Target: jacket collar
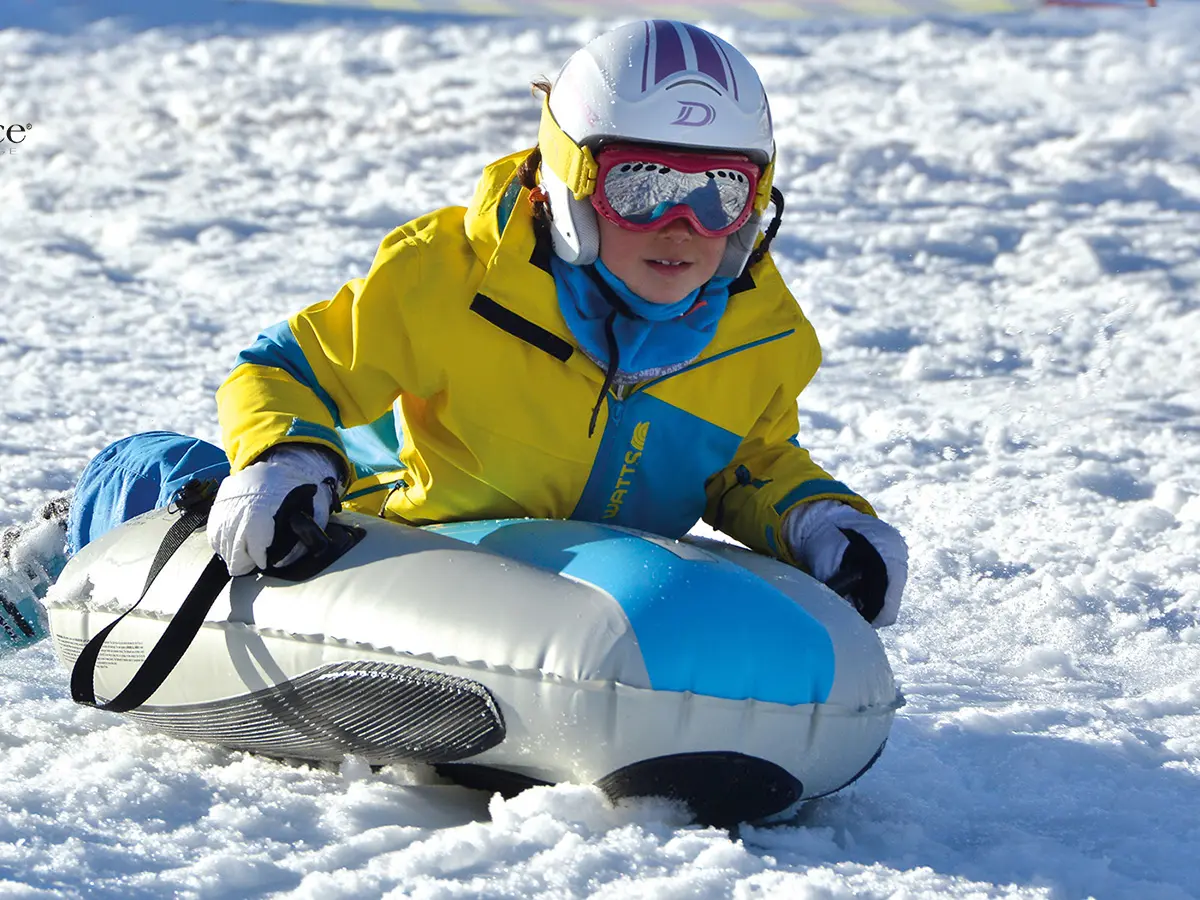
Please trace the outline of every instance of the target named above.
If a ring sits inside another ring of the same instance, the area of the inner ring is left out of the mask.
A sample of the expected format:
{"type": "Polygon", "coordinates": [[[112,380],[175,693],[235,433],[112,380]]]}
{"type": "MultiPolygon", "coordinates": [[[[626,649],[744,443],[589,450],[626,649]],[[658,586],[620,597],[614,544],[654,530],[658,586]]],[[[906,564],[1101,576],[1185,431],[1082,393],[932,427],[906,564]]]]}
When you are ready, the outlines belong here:
{"type": "MultiPolygon", "coordinates": [[[[523,150],[491,163],[484,170],[464,219],[465,233],[484,272],[477,291],[526,320],[576,346],[576,342],[561,313],[547,255],[552,252],[547,240],[541,247],[535,233],[528,189],[521,188],[501,233],[499,212],[519,166],[531,151],[523,150]]],[[[730,301],[711,343],[702,354],[698,363],[801,326],[805,318],[768,254],[750,273],[745,273],[730,286],[730,301]]],[[[604,375],[581,353],[574,354],[568,363],[598,380],[604,375]]]]}

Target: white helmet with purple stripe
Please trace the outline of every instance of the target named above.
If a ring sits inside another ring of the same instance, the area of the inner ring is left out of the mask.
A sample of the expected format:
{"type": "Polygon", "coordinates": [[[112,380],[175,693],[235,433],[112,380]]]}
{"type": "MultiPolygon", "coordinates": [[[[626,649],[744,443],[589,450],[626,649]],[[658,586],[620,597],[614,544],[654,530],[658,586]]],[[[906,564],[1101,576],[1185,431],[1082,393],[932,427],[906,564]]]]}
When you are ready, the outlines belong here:
{"type": "Polygon", "coordinates": [[[699,27],[678,21],[655,20],[630,23],[597,37],[571,56],[558,76],[542,114],[539,142],[543,155],[541,175],[551,208],[554,251],[569,264],[585,265],[594,262],[600,250],[596,214],[588,198],[595,186],[594,152],[605,143],[624,141],[656,144],[679,149],[736,152],[764,167],[754,213],[742,228],[729,237],[727,250],[717,275],[738,276],[753,249],[763,212],[769,203],[774,149],[772,125],[766,94],[755,69],[735,47],[699,27]]]}

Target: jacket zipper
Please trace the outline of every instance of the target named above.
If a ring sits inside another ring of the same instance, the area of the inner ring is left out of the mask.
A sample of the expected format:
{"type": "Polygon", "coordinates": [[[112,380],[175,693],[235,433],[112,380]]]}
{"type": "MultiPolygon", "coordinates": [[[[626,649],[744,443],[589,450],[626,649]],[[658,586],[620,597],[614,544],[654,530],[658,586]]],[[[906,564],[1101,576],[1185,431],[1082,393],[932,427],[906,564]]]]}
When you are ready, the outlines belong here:
{"type": "Polygon", "coordinates": [[[675,372],[634,385],[624,384],[615,384],[609,387],[609,415],[605,430],[611,425],[619,425],[623,417],[625,400],[661,382],[760,345],[786,337],[794,333],[794,328],[780,333],[730,349],[699,363],[694,363],[675,372]]]}
{"type": "Polygon", "coordinates": [[[744,351],[789,336],[794,333],[794,329],[789,329],[774,335],[732,348],[698,363],[693,363],[672,373],[654,378],[634,385],[618,384],[611,387],[610,392],[617,401],[623,401],[629,397],[653,385],[744,351]]]}

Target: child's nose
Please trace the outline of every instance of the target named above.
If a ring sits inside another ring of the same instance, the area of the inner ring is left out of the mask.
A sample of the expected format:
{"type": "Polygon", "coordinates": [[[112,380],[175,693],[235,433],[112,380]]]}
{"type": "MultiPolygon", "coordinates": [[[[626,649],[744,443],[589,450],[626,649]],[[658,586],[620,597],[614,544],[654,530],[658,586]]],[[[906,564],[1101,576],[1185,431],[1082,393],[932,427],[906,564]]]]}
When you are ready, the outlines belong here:
{"type": "Polygon", "coordinates": [[[669,237],[677,239],[689,239],[694,233],[693,227],[687,218],[680,218],[672,220],[660,230],[669,237]]]}

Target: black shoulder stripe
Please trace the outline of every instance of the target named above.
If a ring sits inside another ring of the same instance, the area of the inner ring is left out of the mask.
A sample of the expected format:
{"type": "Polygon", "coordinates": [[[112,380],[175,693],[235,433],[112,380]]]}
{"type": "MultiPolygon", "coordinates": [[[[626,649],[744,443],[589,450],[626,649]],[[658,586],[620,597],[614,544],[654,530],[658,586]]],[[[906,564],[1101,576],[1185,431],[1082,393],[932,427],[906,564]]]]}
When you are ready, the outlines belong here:
{"type": "Polygon", "coordinates": [[[480,293],[473,298],[470,309],[500,329],[547,353],[563,362],[567,361],[573,353],[573,347],[566,341],[534,323],[522,317],[488,297],[480,293]]]}
{"type": "Polygon", "coordinates": [[[545,227],[535,221],[535,246],[530,259],[530,263],[553,277],[550,258],[553,254],[552,240],[545,227]]]}

